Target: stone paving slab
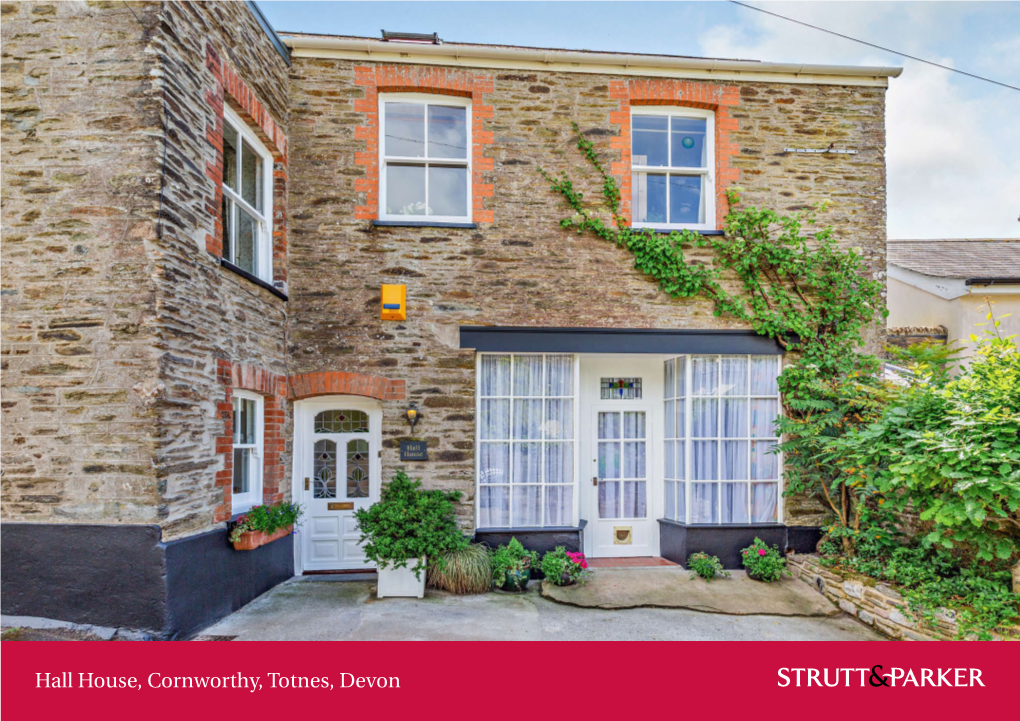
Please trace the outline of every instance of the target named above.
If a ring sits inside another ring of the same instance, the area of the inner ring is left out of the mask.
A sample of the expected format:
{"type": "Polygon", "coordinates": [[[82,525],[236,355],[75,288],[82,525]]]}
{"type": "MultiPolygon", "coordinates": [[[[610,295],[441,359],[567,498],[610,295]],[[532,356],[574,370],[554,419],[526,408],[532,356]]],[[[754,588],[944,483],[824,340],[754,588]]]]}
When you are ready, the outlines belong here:
{"type": "Polygon", "coordinates": [[[679,567],[650,567],[646,568],[602,568],[593,570],[588,583],[561,588],[543,580],[541,591],[544,597],[557,602],[585,608],[614,609],[647,608],[676,608],[715,614],[817,617],[838,616],[841,611],[817,592],[794,578],[786,577],[774,583],[763,583],[752,580],[742,571],[732,571],[730,578],[718,578],[708,582],[679,567]]]}
{"type": "Polygon", "coordinates": [[[879,634],[843,613],[833,616],[731,615],[699,612],[680,608],[636,608],[614,611],[560,604],[542,596],[540,583],[533,581],[525,593],[513,594],[499,591],[473,596],[456,596],[428,588],[425,598],[375,598],[374,584],[362,581],[323,581],[304,576],[282,584],[203,632],[205,638],[248,640],[554,640],[577,641],[591,640],[672,641],[703,640],[885,640],[879,634]]]}

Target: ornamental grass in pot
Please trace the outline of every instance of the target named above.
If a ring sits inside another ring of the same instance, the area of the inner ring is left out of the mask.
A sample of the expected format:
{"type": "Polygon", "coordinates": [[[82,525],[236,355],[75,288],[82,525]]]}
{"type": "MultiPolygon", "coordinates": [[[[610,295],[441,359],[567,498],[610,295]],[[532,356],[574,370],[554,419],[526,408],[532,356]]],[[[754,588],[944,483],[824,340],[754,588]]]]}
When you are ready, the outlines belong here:
{"type": "Polygon", "coordinates": [[[431,562],[438,568],[444,568],[446,554],[468,547],[468,541],[457,525],[455,518],[455,504],[461,498],[461,493],[422,489],[420,479],[411,479],[401,469],[382,490],[380,501],[367,508],[356,510],[355,515],[361,535],[360,539],[366,557],[377,565],[379,576],[378,597],[395,596],[424,596],[426,566],[431,562]]]}

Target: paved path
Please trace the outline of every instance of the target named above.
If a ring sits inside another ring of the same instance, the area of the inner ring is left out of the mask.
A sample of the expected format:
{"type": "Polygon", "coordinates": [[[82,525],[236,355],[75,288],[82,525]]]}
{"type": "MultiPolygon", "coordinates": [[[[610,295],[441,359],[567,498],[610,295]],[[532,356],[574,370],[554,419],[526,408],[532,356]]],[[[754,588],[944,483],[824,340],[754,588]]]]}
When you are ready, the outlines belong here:
{"type": "Polygon", "coordinates": [[[759,615],[734,616],[667,608],[637,608],[618,610],[583,608],[560,604],[542,597],[535,581],[526,594],[516,595],[494,592],[476,596],[455,596],[430,590],[425,599],[375,599],[372,581],[338,581],[329,576],[298,577],[279,586],[205,631],[202,636],[234,637],[238,640],[835,640],[883,640],[877,633],[846,615],[831,617],[786,617],[759,615]]]}

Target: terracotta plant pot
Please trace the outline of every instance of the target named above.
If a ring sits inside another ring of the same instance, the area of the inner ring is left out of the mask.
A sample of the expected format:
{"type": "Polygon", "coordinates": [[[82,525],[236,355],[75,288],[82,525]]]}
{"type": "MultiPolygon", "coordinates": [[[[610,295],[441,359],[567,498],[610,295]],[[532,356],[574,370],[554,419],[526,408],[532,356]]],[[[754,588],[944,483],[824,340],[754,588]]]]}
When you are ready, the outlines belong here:
{"type": "Polygon", "coordinates": [[[238,551],[250,551],[289,535],[293,529],[293,524],[276,530],[273,534],[267,534],[262,531],[249,531],[242,533],[238,540],[233,542],[234,549],[238,551]]]}

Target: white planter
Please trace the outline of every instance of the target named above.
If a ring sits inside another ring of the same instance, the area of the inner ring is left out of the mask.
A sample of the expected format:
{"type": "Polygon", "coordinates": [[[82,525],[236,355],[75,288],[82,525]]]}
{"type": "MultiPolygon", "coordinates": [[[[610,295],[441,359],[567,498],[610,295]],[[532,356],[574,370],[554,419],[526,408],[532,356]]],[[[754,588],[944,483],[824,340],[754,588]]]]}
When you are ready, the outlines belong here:
{"type": "Polygon", "coordinates": [[[408,559],[406,567],[396,568],[391,565],[378,569],[377,598],[392,597],[410,597],[423,598],[425,590],[426,571],[423,567],[420,573],[420,579],[416,577],[414,569],[419,559],[408,559]]]}

